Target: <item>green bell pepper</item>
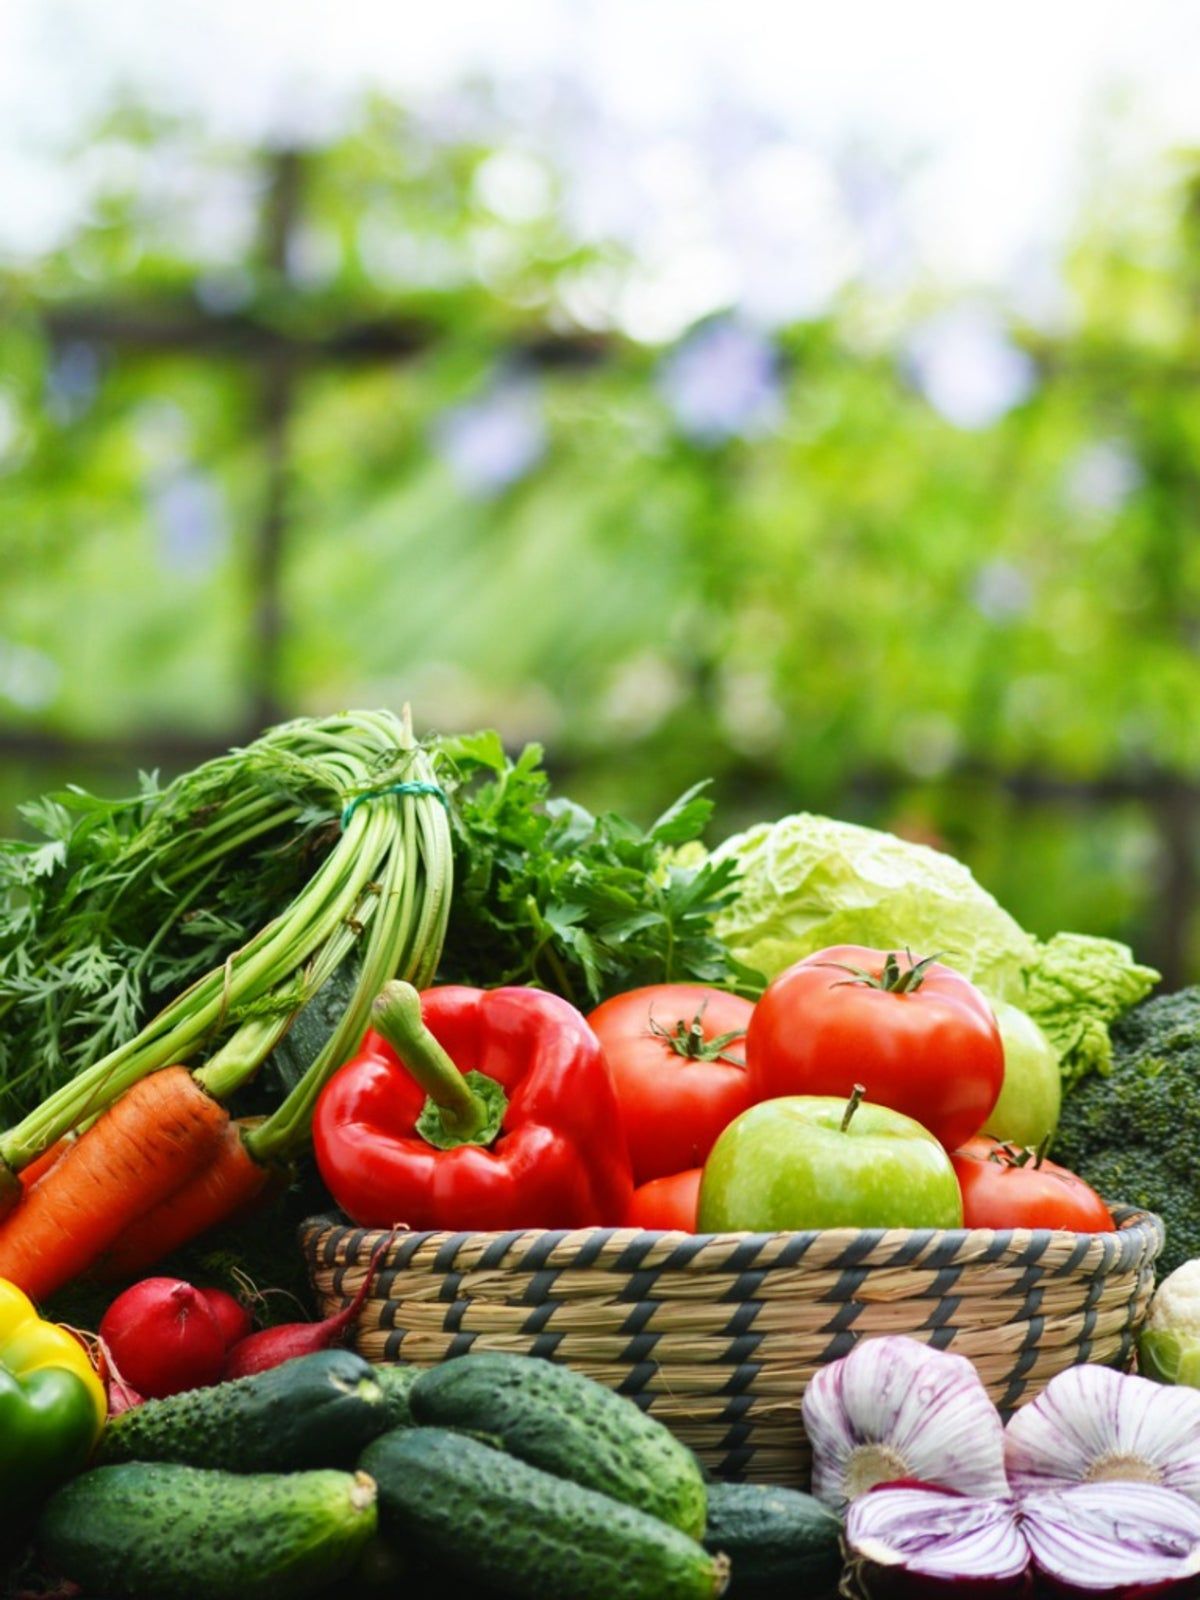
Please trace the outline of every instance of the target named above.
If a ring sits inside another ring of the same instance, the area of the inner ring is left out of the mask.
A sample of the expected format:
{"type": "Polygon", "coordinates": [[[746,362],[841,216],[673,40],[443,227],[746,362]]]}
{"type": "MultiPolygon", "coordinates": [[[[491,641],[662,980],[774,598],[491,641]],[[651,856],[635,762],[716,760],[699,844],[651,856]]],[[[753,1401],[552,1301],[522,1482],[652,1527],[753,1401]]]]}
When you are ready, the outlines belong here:
{"type": "Polygon", "coordinates": [[[13,1284],[0,1279],[0,1503],[7,1513],[0,1521],[8,1522],[13,1513],[33,1507],[52,1489],[84,1466],[101,1429],[107,1412],[104,1390],[81,1344],[66,1330],[40,1319],[28,1298],[13,1284]]]}

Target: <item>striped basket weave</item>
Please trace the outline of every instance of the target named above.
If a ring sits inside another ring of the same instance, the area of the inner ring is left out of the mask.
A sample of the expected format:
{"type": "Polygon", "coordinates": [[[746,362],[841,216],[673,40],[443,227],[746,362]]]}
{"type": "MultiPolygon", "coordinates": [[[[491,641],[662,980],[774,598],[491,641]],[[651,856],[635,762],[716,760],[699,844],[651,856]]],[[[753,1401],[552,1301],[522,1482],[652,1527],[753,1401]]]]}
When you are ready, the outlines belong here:
{"type": "MultiPolygon", "coordinates": [[[[1105,1235],[1029,1230],[836,1230],[766,1234],[689,1235],[618,1229],[489,1233],[398,1233],[388,1248],[356,1327],[355,1346],[369,1361],[432,1364],[472,1351],[502,1350],[561,1361],[627,1395],[669,1427],[719,1476],[807,1487],[810,1464],[799,1411],[804,1387],[816,1368],[841,1356],[866,1334],[903,1333],[970,1356],[1004,1414],[1035,1394],[1060,1370],[1082,1361],[1127,1365],[1153,1286],[1153,1263],[1163,1244],[1163,1224],[1152,1214],[1117,1206],[1118,1232],[1105,1235]]],[[[304,1222],[300,1237],[322,1310],[329,1314],[347,1304],[385,1235],[324,1215],[304,1222]]]]}

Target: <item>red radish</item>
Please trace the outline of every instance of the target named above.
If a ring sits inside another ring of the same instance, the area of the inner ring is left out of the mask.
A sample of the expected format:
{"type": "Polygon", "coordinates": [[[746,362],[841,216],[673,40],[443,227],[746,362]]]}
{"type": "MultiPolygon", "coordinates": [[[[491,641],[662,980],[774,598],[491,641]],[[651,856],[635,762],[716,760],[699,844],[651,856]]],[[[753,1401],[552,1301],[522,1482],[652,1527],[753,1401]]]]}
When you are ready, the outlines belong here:
{"type": "Polygon", "coordinates": [[[95,1342],[99,1357],[96,1369],[104,1385],[109,1419],[144,1403],[144,1398],[121,1375],[105,1342],[97,1334],[95,1342]]]}
{"type": "Polygon", "coordinates": [[[144,1397],[136,1392],[131,1386],[114,1377],[109,1379],[106,1388],[108,1407],[109,1420],[144,1403],[144,1397]]]}
{"type": "Polygon", "coordinates": [[[98,1330],[125,1382],[147,1398],[163,1398],[184,1390],[219,1382],[227,1344],[221,1325],[205,1297],[187,1282],[168,1278],[148,1278],[132,1286],[112,1302],[98,1330]]]}
{"type": "Polygon", "coordinates": [[[355,1320],[375,1278],[378,1263],[391,1241],[391,1235],[375,1250],[362,1284],[348,1305],[335,1315],[320,1321],[285,1324],[262,1330],[243,1339],[228,1352],[223,1375],[225,1379],[239,1378],[280,1366],[287,1361],[332,1347],[355,1320]]]}
{"type": "Polygon", "coordinates": [[[253,1323],[249,1313],[239,1300],[232,1295],[218,1288],[202,1287],[199,1292],[208,1303],[221,1327],[227,1349],[249,1336],[253,1329],[253,1323]]]}

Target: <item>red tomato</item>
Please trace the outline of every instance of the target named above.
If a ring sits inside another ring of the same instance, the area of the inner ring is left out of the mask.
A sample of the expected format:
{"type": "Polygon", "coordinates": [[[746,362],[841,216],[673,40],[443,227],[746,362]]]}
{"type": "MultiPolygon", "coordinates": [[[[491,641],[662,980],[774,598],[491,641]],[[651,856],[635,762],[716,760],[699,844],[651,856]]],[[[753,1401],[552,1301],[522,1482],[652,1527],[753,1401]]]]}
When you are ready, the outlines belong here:
{"type": "Polygon", "coordinates": [[[651,1180],[635,1190],[624,1220],[626,1226],[650,1230],[672,1230],[696,1232],[699,1187],[703,1169],[697,1167],[676,1174],[651,1180]]]}
{"type": "Polygon", "coordinates": [[[985,999],[965,977],[930,959],[915,963],[907,956],[847,944],[823,950],[785,970],[768,986],[753,1013],[746,1048],[753,1101],[800,1094],[849,1097],[857,1083],[864,1087],[866,1100],[904,1113],[924,1125],[949,1150],[957,1148],[982,1127],[999,1096],[1004,1074],[1003,1046],[996,1021],[985,999]]]}
{"type": "Polygon", "coordinates": [[[754,1008],[749,1001],[703,985],[665,984],[632,990],[602,1003],[587,1019],[600,1040],[613,1077],[628,1142],[636,1185],[701,1165],[724,1127],[752,1103],[744,1057],[745,1034],[754,1008]]]}
{"type": "Polygon", "coordinates": [[[1023,1151],[989,1136],[978,1136],[951,1155],[963,1197],[964,1225],[969,1228],[1047,1228],[1091,1233],[1115,1231],[1115,1224],[1102,1199],[1089,1185],[1068,1170],[1027,1150],[1023,1151]]]}

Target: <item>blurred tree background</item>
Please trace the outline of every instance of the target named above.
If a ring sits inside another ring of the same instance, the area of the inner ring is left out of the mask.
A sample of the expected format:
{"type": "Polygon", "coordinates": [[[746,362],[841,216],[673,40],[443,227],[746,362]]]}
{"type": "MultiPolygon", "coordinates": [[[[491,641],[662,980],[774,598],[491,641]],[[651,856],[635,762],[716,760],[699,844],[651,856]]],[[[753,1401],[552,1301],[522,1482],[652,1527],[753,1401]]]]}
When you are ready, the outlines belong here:
{"type": "Polygon", "coordinates": [[[510,743],[543,740],[562,784],[580,800],[646,817],[697,777],[713,777],[721,832],[802,806],[867,821],[948,847],[1034,932],[1072,928],[1126,937],[1176,981],[1200,975],[1196,820],[1200,774],[1200,167],[1180,156],[1163,179],[1131,196],[1101,168],[1060,269],[1061,305],[1049,323],[998,295],[851,271],[812,313],[773,318],[732,303],[668,334],[628,314],[640,267],[629,250],[576,227],[568,184],[547,153],[512,145],[490,89],[478,84],[440,122],[373,98],[333,137],[270,147],[219,140],[187,119],[127,104],[76,145],[88,202],[66,235],[0,270],[0,822],[12,832],[20,798],[66,781],[121,790],[139,765],[177,769],[283,715],[410,700],[422,728],[498,727],[510,743]]]}

